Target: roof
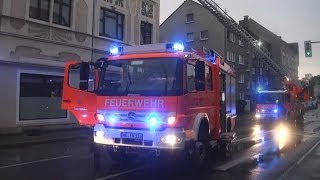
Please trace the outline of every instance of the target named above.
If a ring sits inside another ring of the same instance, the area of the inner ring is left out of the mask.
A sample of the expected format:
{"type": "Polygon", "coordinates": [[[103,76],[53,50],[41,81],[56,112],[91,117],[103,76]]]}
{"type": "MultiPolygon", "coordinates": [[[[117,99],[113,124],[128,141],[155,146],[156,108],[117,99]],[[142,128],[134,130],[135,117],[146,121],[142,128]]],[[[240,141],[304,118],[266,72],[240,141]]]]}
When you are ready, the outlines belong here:
{"type": "Polygon", "coordinates": [[[185,0],[174,12],[169,15],[169,17],[164,20],[160,25],[161,27],[163,23],[164,24],[167,20],[171,18],[173,14],[175,14],[183,5],[189,1],[194,3],[194,4],[199,6],[205,9],[207,8],[205,8],[200,4],[192,0],[185,0]]]}

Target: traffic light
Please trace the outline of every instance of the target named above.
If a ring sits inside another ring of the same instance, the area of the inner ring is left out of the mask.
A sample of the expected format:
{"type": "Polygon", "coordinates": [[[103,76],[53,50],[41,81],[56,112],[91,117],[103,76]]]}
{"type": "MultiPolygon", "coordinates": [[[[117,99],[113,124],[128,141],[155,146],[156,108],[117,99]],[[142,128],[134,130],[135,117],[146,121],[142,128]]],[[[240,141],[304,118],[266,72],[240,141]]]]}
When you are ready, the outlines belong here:
{"type": "Polygon", "coordinates": [[[305,53],[305,57],[312,57],[312,50],[311,41],[305,41],[304,43],[305,53]]]}

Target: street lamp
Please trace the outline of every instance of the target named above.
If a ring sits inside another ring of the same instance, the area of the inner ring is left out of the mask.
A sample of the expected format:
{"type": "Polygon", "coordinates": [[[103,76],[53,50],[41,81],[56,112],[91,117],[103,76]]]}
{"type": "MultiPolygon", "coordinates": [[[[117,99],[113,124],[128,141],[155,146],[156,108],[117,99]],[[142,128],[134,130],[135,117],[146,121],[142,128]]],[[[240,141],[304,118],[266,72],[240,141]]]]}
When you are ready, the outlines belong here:
{"type": "Polygon", "coordinates": [[[257,45],[260,47],[262,44],[262,42],[260,41],[258,41],[257,45]]]}

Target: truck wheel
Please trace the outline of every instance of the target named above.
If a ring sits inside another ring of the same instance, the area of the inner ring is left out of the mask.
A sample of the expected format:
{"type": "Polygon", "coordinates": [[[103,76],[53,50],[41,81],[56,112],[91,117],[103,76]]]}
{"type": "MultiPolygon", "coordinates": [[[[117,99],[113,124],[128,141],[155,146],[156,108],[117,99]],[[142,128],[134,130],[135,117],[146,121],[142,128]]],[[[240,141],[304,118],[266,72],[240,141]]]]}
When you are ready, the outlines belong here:
{"type": "Polygon", "coordinates": [[[106,148],[103,147],[98,145],[95,145],[93,151],[93,156],[94,168],[95,172],[101,172],[105,171],[106,167],[107,169],[109,165],[110,166],[108,162],[109,160],[108,156],[107,155],[106,148]]]}
{"type": "Polygon", "coordinates": [[[208,164],[209,156],[209,127],[207,122],[203,121],[205,123],[201,123],[200,128],[200,130],[198,136],[198,140],[194,143],[193,147],[193,151],[191,155],[191,157],[192,163],[195,169],[200,170],[204,170],[208,164]]]}

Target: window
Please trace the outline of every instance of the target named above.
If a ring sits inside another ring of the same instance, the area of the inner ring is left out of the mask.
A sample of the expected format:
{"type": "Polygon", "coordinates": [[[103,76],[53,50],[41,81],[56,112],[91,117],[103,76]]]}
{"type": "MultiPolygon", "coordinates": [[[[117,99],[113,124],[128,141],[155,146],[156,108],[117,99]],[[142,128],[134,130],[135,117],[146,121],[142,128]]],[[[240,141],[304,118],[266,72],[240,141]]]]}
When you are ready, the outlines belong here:
{"type": "Polygon", "coordinates": [[[140,27],[140,43],[141,45],[146,44],[151,44],[152,42],[152,33],[153,25],[151,23],[145,22],[142,21],[140,27]]]}
{"type": "Polygon", "coordinates": [[[247,89],[250,89],[250,82],[248,80],[247,85],[247,89]]]}
{"type": "Polygon", "coordinates": [[[100,35],[103,36],[120,40],[123,40],[124,24],[124,15],[107,9],[102,8],[100,12],[100,35]]]}
{"type": "Polygon", "coordinates": [[[212,75],[212,71],[211,67],[210,67],[207,65],[206,64],[205,71],[206,85],[206,89],[209,90],[213,90],[212,75]]]}
{"type": "Polygon", "coordinates": [[[244,83],[244,74],[240,74],[239,81],[239,83],[244,83]]]}
{"type": "Polygon", "coordinates": [[[203,30],[205,31],[200,31],[200,40],[207,40],[208,38],[208,30],[203,30]]]}
{"type": "Polygon", "coordinates": [[[266,76],[265,78],[265,84],[268,85],[269,85],[269,80],[266,76]]]}
{"type": "Polygon", "coordinates": [[[185,41],[190,42],[194,41],[194,33],[192,32],[188,33],[187,34],[187,40],[185,41]]]}
{"type": "Polygon", "coordinates": [[[244,64],[244,60],[243,55],[239,55],[239,64],[245,65],[244,64]]]}
{"type": "Polygon", "coordinates": [[[229,31],[228,32],[228,41],[233,42],[235,42],[235,37],[233,33],[229,31]]]}
{"type": "Polygon", "coordinates": [[[194,22],[194,14],[192,13],[190,13],[186,15],[186,23],[189,23],[194,22]]]}
{"type": "Polygon", "coordinates": [[[263,75],[263,70],[264,69],[260,68],[260,75],[263,75]]]}
{"type": "Polygon", "coordinates": [[[187,64],[187,90],[188,92],[192,92],[196,90],[195,74],[195,66],[190,64],[187,64]]]}
{"type": "Polygon", "coordinates": [[[255,72],[256,70],[253,66],[252,71],[252,75],[253,75],[257,74],[255,72]]]}
{"type": "Polygon", "coordinates": [[[244,46],[243,42],[239,39],[239,46],[244,46]]]}
{"type": "Polygon", "coordinates": [[[36,74],[20,73],[20,87],[19,110],[19,120],[22,121],[35,120],[48,119],[52,119],[67,118],[67,111],[61,109],[62,96],[63,76],[59,76],[45,75],[36,74]]]}
{"type": "Polygon", "coordinates": [[[30,0],[29,15],[30,18],[32,18],[40,20],[49,22],[49,14],[50,4],[50,0],[30,0]]]}
{"type": "Polygon", "coordinates": [[[235,53],[231,53],[231,62],[235,62],[235,53]]]}
{"type": "Polygon", "coordinates": [[[71,10],[72,0],[54,0],[53,13],[53,23],[65,26],[70,26],[71,12],[71,10]]]}
{"type": "MultiPolygon", "coordinates": [[[[142,1],[141,12],[141,14],[152,19],[153,17],[153,8],[154,10],[153,5],[154,4],[150,4],[146,2],[142,1]]],[[[123,6],[123,1],[122,3],[122,8],[123,6]]],[[[120,0],[118,0],[116,0],[118,1],[120,0]]],[[[124,0],[121,0],[122,1],[124,0]]]]}
{"type": "Polygon", "coordinates": [[[255,90],[255,83],[254,80],[251,84],[252,90],[255,90]]]}
{"type": "Polygon", "coordinates": [[[240,92],[242,93],[239,93],[239,98],[240,100],[244,100],[245,98],[244,97],[244,93],[240,92]]]}
{"type": "Polygon", "coordinates": [[[101,79],[102,82],[99,85],[99,89],[98,94],[104,96],[126,96],[131,94],[143,96],[176,96],[182,94],[182,60],[177,58],[149,58],[145,59],[132,59],[124,61],[109,61],[108,66],[104,71],[104,78],[101,79]]]}
{"type": "Polygon", "coordinates": [[[235,62],[235,53],[228,51],[227,52],[227,60],[233,62],[235,62]]]}

